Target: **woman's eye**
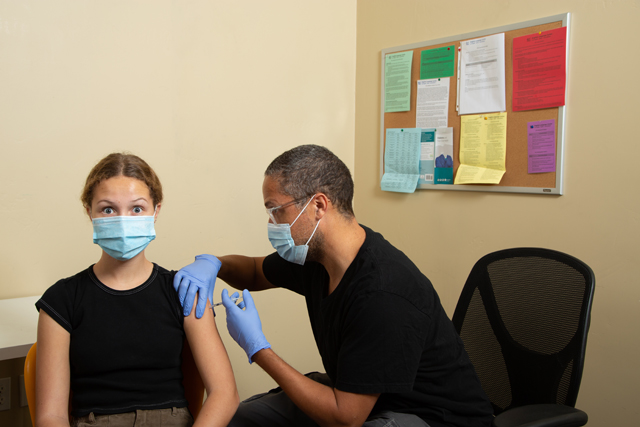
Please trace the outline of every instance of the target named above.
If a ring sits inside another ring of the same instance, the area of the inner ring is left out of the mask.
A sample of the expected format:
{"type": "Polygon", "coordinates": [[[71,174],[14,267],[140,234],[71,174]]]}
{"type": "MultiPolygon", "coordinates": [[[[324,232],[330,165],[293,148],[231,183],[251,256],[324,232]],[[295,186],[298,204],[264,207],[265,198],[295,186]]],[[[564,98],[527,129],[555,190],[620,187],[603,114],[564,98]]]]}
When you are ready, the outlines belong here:
{"type": "Polygon", "coordinates": [[[134,207],[133,210],[134,213],[139,214],[143,212],[143,209],[140,207],[134,207]]]}
{"type": "Polygon", "coordinates": [[[107,207],[102,210],[103,213],[109,215],[113,213],[114,212],[112,208],[108,207],[107,207]]]}

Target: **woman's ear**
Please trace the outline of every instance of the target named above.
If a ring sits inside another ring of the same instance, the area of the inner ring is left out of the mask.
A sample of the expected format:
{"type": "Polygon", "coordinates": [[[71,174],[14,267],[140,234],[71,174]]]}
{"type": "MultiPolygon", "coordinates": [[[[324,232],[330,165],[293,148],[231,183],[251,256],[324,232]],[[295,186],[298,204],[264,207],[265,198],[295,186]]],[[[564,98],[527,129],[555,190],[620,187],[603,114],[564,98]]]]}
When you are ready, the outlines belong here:
{"type": "Polygon", "coordinates": [[[154,216],[154,223],[156,222],[161,209],[161,203],[158,203],[156,206],[154,216]]]}

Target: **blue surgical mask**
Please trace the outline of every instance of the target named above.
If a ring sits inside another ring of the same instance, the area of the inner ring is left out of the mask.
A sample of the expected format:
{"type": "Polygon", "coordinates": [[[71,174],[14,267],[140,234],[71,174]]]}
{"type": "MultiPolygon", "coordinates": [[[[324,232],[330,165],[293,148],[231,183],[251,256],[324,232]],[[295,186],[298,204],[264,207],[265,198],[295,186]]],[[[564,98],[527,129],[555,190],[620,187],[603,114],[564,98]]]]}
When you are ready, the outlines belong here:
{"type": "Polygon", "coordinates": [[[155,239],[156,235],[154,227],[155,211],[153,216],[122,216],[98,218],[92,219],[93,229],[93,242],[98,245],[108,254],[115,259],[123,261],[133,258],[146,248],[149,243],[155,239]]]}
{"type": "Polygon", "coordinates": [[[268,237],[273,247],[283,259],[296,264],[304,265],[309,247],[308,244],[315,233],[318,227],[320,220],[317,224],[307,242],[303,245],[296,245],[291,235],[291,228],[306,208],[313,198],[312,197],[294,221],[290,224],[274,224],[270,222],[268,224],[268,237]]]}

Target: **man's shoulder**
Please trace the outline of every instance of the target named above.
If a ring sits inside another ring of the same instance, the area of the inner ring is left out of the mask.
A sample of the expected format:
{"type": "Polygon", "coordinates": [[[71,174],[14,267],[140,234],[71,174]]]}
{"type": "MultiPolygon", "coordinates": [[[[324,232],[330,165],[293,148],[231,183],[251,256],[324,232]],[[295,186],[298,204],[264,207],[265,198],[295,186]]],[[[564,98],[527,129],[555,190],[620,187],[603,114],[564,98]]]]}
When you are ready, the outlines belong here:
{"type": "Polygon", "coordinates": [[[406,271],[412,274],[419,273],[419,269],[404,252],[393,245],[381,234],[372,230],[368,227],[362,226],[367,233],[365,241],[358,255],[361,259],[368,260],[370,264],[369,268],[374,268],[378,270],[382,273],[387,271],[393,274],[397,274],[406,271]]]}
{"type": "Polygon", "coordinates": [[[367,234],[362,249],[368,250],[368,256],[378,253],[385,256],[394,258],[405,259],[410,262],[409,258],[399,249],[391,243],[379,232],[375,231],[368,227],[360,224],[367,234]]]}
{"type": "Polygon", "coordinates": [[[362,249],[358,255],[353,278],[358,282],[358,292],[376,293],[414,301],[434,298],[435,291],[429,279],[420,270],[402,251],[391,244],[380,234],[367,227],[363,226],[367,233],[367,237],[362,249]]]}

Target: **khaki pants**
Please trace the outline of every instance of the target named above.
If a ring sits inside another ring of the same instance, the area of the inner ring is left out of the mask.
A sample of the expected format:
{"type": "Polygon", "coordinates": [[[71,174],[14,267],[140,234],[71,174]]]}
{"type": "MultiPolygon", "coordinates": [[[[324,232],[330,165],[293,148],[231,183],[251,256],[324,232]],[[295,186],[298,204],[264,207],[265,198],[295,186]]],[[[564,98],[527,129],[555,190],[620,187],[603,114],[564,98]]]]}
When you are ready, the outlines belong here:
{"type": "Polygon", "coordinates": [[[183,408],[174,408],[151,410],[139,410],[132,412],[108,415],[94,415],[94,413],[78,418],[72,417],[71,427],[83,427],[87,426],[102,427],[191,427],[194,421],[187,407],[183,408]]]}

